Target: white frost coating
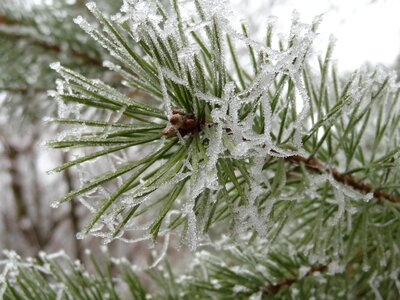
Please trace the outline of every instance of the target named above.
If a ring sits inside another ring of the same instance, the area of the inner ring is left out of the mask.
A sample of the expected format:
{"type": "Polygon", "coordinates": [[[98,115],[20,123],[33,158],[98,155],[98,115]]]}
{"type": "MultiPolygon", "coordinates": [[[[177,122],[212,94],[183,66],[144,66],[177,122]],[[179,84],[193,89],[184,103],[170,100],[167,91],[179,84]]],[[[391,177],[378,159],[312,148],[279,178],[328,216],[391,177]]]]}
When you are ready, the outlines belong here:
{"type": "Polygon", "coordinates": [[[220,98],[210,95],[202,93],[199,91],[198,90],[195,94],[195,96],[202,100],[203,100],[208,103],[213,104],[223,105],[224,104],[224,100],[220,98]]]}
{"type": "Polygon", "coordinates": [[[53,201],[50,205],[51,208],[58,208],[60,206],[61,202],[59,201],[53,201]]]}
{"type": "MultiPolygon", "coordinates": [[[[88,34],[104,48],[114,57],[120,61],[126,63],[130,66],[135,70],[135,72],[148,79],[148,76],[143,72],[138,64],[131,56],[124,45],[121,44],[121,42],[115,34],[106,27],[102,28],[105,34],[101,33],[97,30],[82,17],[79,16],[73,20],[78,25],[88,34]]],[[[100,23],[104,25],[104,22],[101,14],[94,5],[90,5],[92,13],[96,16],[100,23]]]]}
{"type": "MultiPolygon", "coordinates": [[[[351,200],[364,201],[368,201],[374,197],[372,193],[365,194],[361,193],[346,185],[344,185],[336,181],[331,174],[322,174],[320,175],[309,175],[309,185],[306,191],[306,194],[311,197],[319,196],[317,190],[324,182],[329,182],[333,189],[335,197],[327,199],[328,203],[337,205],[338,209],[334,217],[330,221],[330,225],[337,225],[340,220],[345,216],[345,212],[348,212],[347,217],[355,213],[354,206],[346,198],[351,200]]],[[[350,222],[348,226],[352,226],[350,222]]]]}
{"type": "Polygon", "coordinates": [[[260,237],[265,237],[273,224],[270,224],[269,220],[269,216],[275,203],[276,203],[277,199],[273,197],[268,198],[262,211],[260,212],[256,202],[257,198],[270,190],[269,185],[265,189],[263,186],[264,179],[262,175],[263,171],[262,170],[265,158],[261,157],[255,157],[253,163],[249,169],[250,181],[250,187],[247,193],[248,199],[248,204],[238,208],[236,210],[238,214],[238,221],[236,225],[236,231],[240,233],[240,232],[244,231],[249,227],[256,231],[260,237]]]}
{"type": "Polygon", "coordinates": [[[284,52],[272,52],[268,49],[271,58],[268,64],[263,65],[259,73],[247,89],[243,91],[233,98],[230,104],[230,115],[225,119],[226,127],[231,129],[234,141],[236,142],[237,149],[231,153],[239,158],[249,155],[257,155],[262,156],[269,155],[281,157],[293,155],[298,155],[302,153],[301,144],[301,137],[303,133],[303,124],[309,113],[309,104],[310,100],[305,89],[301,79],[301,74],[303,59],[306,55],[310,47],[315,34],[311,31],[311,27],[293,22],[292,31],[298,33],[297,39],[293,40],[293,47],[284,52]],[[298,151],[290,151],[281,149],[272,143],[271,134],[274,124],[279,124],[279,115],[275,112],[273,115],[270,108],[269,98],[265,91],[272,86],[277,74],[288,74],[293,81],[303,101],[302,108],[293,126],[283,132],[283,136],[287,135],[292,129],[295,129],[294,144],[298,147],[298,151]],[[256,116],[251,114],[244,120],[239,122],[235,114],[238,108],[244,103],[249,103],[254,101],[261,97],[265,118],[265,129],[262,135],[255,134],[252,128],[252,121],[256,116]]]}
{"type": "Polygon", "coordinates": [[[188,86],[188,83],[186,79],[181,78],[175,74],[174,73],[174,72],[169,69],[164,67],[165,68],[161,68],[161,70],[164,76],[165,77],[171,80],[175,83],[181,85],[188,86]]]}
{"type": "Polygon", "coordinates": [[[67,258],[68,260],[68,256],[64,250],[60,250],[60,251],[54,253],[48,254],[45,255],[46,258],[52,260],[58,258],[67,258]]]}
{"type": "Polygon", "coordinates": [[[94,2],[89,2],[87,3],[86,4],[87,8],[91,11],[94,11],[92,10],[96,9],[96,3],[94,2]]]}
{"type": "Polygon", "coordinates": [[[340,265],[338,261],[334,260],[335,261],[330,262],[328,266],[328,272],[331,276],[332,275],[338,274],[344,272],[346,266],[344,265],[340,265]]]}
{"type": "Polygon", "coordinates": [[[58,72],[59,72],[59,71],[61,67],[61,63],[59,62],[54,62],[50,64],[50,68],[58,72]]]}
{"type": "Polygon", "coordinates": [[[203,1],[198,1],[200,2],[200,6],[202,6],[204,13],[205,11],[205,16],[206,20],[211,21],[216,18],[218,19],[226,25],[229,24],[229,20],[228,20],[227,16],[232,13],[228,0],[201,0],[203,1]]]}
{"type": "Polygon", "coordinates": [[[61,300],[65,298],[65,293],[66,287],[58,287],[57,289],[56,300],[61,300]]]}
{"type": "Polygon", "coordinates": [[[398,277],[400,270],[398,269],[395,270],[390,273],[390,278],[394,281],[398,292],[400,293],[400,284],[399,275],[398,277]]]}
{"type": "Polygon", "coordinates": [[[201,50],[200,46],[197,44],[190,44],[190,45],[183,47],[178,51],[178,59],[182,64],[187,65],[192,67],[194,63],[194,56],[200,54],[201,50]]]}
{"type": "Polygon", "coordinates": [[[332,225],[336,225],[339,221],[343,215],[345,211],[345,201],[343,192],[336,188],[334,191],[336,204],[338,205],[338,210],[335,215],[333,219],[331,222],[332,225]]]}
{"type": "Polygon", "coordinates": [[[224,130],[222,121],[227,111],[229,99],[232,95],[235,86],[231,83],[229,83],[225,86],[223,99],[217,100],[222,104],[220,108],[215,108],[211,113],[212,121],[217,125],[205,130],[205,134],[209,140],[209,144],[206,151],[206,154],[208,161],[199,165],[198,169],[194,171],[196,175],[196,180],[191,182],[189,199],[183,211],[188,216],[189,220],[188,225],[189,225],[188,234],[190,248],[194,250],[197,246],[198,240],[196,215],[195,217],[194,210],[195,199],[203,192],[207,189],[213,190],[217,190],[219,189],[216,166],[219,158],[224,150],[222,139],[224,130]]]}
{"type": "Polygon", "coordinates": [[[300,279],[307,275],[308,273],[311,269],[311,267],[309,266],[301,266],[299,269],[299,273],[298,278],[300,279]]]}
{"type": "Polygon", "coordinates": [[[215,130],[210,129],[209,144],[206,154],[208,158],[208,162],[206,163],[205,170],[206,174],[204,174],[206,177],[206,187],[212,189],[217,189],[216,183],[218,182],[217,175],[216,165],[218,160],[220,156],[224,151],[222,140],[224,130],[223,125],[223,121],[228,109],[228,103],[231,98],[233,91],[234,87],[233,83],[228,83],[224,90],[224,95],[223,102],[220,108],[215,108],[211,113],[213,123],[217,124],[215,130]]]}
{"type": "MultiPolygon", "coordinates": [[[[190,171],[185,173],[177,173],[173,178],[169,180],[161,179],[156,182],[160,186],[158,188],[165,186],[170,187],[170,186],[174,186],[186,178],[192,175],[190,171]]],[[[138,187],[135,191],[129,194],[130,196],[134,198],[141,197],[143,194],[154,191],[156,188],[152,186],[148,187],[143,187],[144,181],[143,184],[138,187]]],[[[144,198],[140,200],[136,199],[132,202],[130,204],[134,203],[135,205],[138,204],[142,203],[151,198],[147,197],[144,197],[144,198]]],[[[126,202],[124,203],[128,203],[130,202],[126,202]]]]}
{"type": "MultiPolygon", "coordinates": [[[[166,232],[165,234],[164,243],[161,252],[158,257],[149,268],[155,268],[164,258],[166,256],[169,245],[170,239],[170,232],[166,232]]],[[[166,226],[168,227],[169,223],[170,225],[171,217],[177,212],[173,211],[171,211],[166,215],[165,220],[166,218],[166,226]]]]}
{"type": "Polygon", "coordinates": [[[201,29],[205,28],[206,26],[210,26],[212,23],[208,20],[206,21],[202,21],[196,24],[189,26],[184,30],[186,34],[189,34],[193,32],[199,31],[201,29]]]}
{"type": "Polygon", "coordinates": [[[86,234],[82,232],[78,232],[76,235],[76,238],[79,240],[83,240],[86,236],[86,234]]]}
{"type": "Polygon", "coordinates": [[[152,236],[150,235],[144,235],[140,237],[135,239],[120,238],[117,238],[120,240],[126,243],[135,244],[139,242],[147,241],[151,241],[152,240],[152,236]]]}
{"type": "Polygon", "coordinates": [[[261,291],[256,293],[255,293],[250,296],[249,299],[250,300],[261,300],[263,296],[263,292],[261,291]]]}
{"type": "Polygon", "coordinates": [[[243,292],[247,292],[250,290],[246,287],[241,285],[235,285],[232,289],[233,293],[237,294],[238,293],[243,292]]]}
{"type": "Polygon", "coordinates": [[[168,94],[167,88],[165,82],[163,73],[160,66],[158,65],[157,67],[159,80],[160,82],[163,98],[165,113],[167,117],[170,117],[172,114],[172,103],[170,98],[168,94]]]}
{"type": "Polygon", "coordinates": [[[84,88],[88,90],[88,93],[84,90],[78,90],[84,96],[78,95],[75,96],[80,97],[84,100],[87,99],[92,99],[98,95],[104,97],[113,101],[123,106],[129,107],[136,105],[135,101],[120,92],[116,89],[109,86],[100,80],[96,79],[89,79],[69,69],[59,66],[57,68],[59,73],[64,79],[63,86],[68,88],[71,91],[66,95],[74,94],[69,85],[69,81],[74,82],[78,84],[84,88]]]}
{"type": "Polygon", "coordinates": [[[157,7],[155,2],[143,0],[134,1],[128,1],[124,0],[123,7],[122,5],[121,10],[122,14],[118,14],[113,17],[113,20],[119,23],[123,23],[128,22],[131,34],[133,38],[137,41],[143,38],[143,33],[149,32],[149,27],[148,22],[156,26],[161,22],[162,18],[157,12],[157,7]]]}
{"type": "MultiPolygon", "coordinates": [[[[308,52],[315,35],[310,26],[299,23],[295,16],[291,31],[293,47],[283,53],[264,48],[258,45],[249,39],[241,37],[248,44],[267,53],[270,59],[268,63],[261,66],[261,70],[247,89],[239,93],[234,92],[234,83],[228,83],[225,87],[223,96],[220,98],[197,91],[195,95],[200,99],[214,106],[211,112],[213,127],[204,129],[205,136],[209,141],[207,151],[208,162],[200,165],[197,171],[199,175],[195,185],[191,186],[190,198],[194,199],[206,189],[219,190],[215,167],[219,158],[228,150],[230,155],[236,158],[258,158],[270,156],[285,157],[293,155],[305,155],[302,149],[301,138],[304,132],[303,125],[309,113],[310,100],[301,78],[301,73],[305,56],[308,52]],[[272,141],[271,134],[279,122],[279,110],[272,114],[270,99],[266,92],[275,82],[276,74],[288,74],[292,80],[302,101],[301,109],[294,124],[285,129],[282,136],[287,137],[294,128],[295,133],[293,141],[298,150],[281,149],[272,141]],[[247,118],[240,120],[237,113],[244,103],[250,103],[258,100],[262,105],[265,122],[264,133],[256,134],[253,129],[253,124],[256,114],[250,113],[247,118]],[[225,128],[230,128],[229,136],[225,134],[225,128]]],[[[239,224],[250,226],[261,235],[265,235],[269,227],[262,220],[266,220],[276,200],[270,198],[264,212],[261,216],[255,204],[255,199],[264,192],[254,179],[260,176],[255,174],[249,189],[245,191],[249,201],[248,205],[237,209],[239,217],[239,224]]],[[[241,35],[234,32],[218,13],[218,23],[223,30],[228,30],[236,39],[241,35]]],[[[204,7],[210,15],[218,10],[218,5],[212,1],[206,1],[204,7]]],[[[344,210],[343,201],[341,201],[337,219],[341,216],[344,210]]],[[[191,61],[192,51],[188,48],[185,60],[191,61]]],[[[197,27],[201,28],[204,24],[199,23],[197,27]]],[[[187,30],[197,30],[196,27],[187,30]]],[[[242,230],[247,226],[241,226],[242,230]]],[[[208,18],[205,22],[209,22],[208,18]]]]}
{"type": "Polygon", "coordinates": [[[375,296],[375,299],[379,300],[383,300],[383,298],[379,290],[380,280],[379,276],[377,276],[377,271],[375,271],[371,276],[368,282],[375,296]]]}
{"type": "Polygon", "coordinates": [[[120,71],[121,67],[118,65],[117,65],[110,61],[106,60],[104,61],[103,62],[103,67],[105,67],[113,71],[120,71]]]}
{"type": "Polygon", "coordinates": [[[271,276],[271,275],[268,270],[264,265],[260,264],[259,264],[257,265],[256,266],[256,270],[261,273],[262,273],[262,275],[266,278],[272,277],[271,276]]]}
{"type": "MultiPolygon", "coordinates": [[[[261,210],[257,201],[261,195],[266,195],[271,189],[269,181],[271,175],[262,169],[266,157],[271,156],[282,158],[295,155],[305,156],[306,152],[302,148],[302,138],[306,132],[305,121],[309,118],[310,102],[302,77],[303,63],[315,36],[311,26],[300,23],[295,13],[289,39],[292,44],[289,49],[282,51],[275,51],[235,31],[230,25],[224,11],[225,1],[208,0],[201,1],[205,14],[205,21],[195,21],[193,26],[184,29],[186,35],[196,31],[203,38],[202,31],[215,20],[223,37],[227,33],[237,41],[243,42],[246,46],[250,45],[266,59],[260,62],[258,73],[246,89],[239,92],[233,82],[228,82],[221,97],[214,96],[205,88],[194,85],[193,94],[200,100],[210,105],[211,124],[203,130],[200,142],[209,141],[206,150],[207,161],[195,164],[185,161],[185,165],[191,172],[179,173],[174,179],[161,182],[157,187],[175,184],[189,176],[196,179],[191,181],[187,199],[182,197],[181,213],[188,218],[188,243],[191,249],[196,249],[202,237],[199,228],[203,228],[204,221],[195,215],[194,210],[195,199],[208,189],[215,199],[217,193],[221,188],[216,167],[219,159],[225,157],[247,161],[250,180],[244,191],[248,204],[234,208],[236,231],[242,233],[251,228],[264,238],[275,225],[270,220],[270,215],[276,203],[283,200],[296,200],[286,195],[272,196],[265,201],[261,210]],[[281,147],[272,137],[276,135],[285,106],[279,102],[277,107],[273,107],[270,94],[276,93],[276,79],[288,75],[294,85],[296,99],[289,99],[301,102],[295,111],[296,120],[283,129],[281,140],[290,139],[290,149],[281,147]],[[253,104],[257,107],[261,107],[265,122],[263,132],[259,133],[254,131],[254,122],[259,116],[260,112],[251,111],[246,118],[240,119],[238,112],[246,104],[253,104]]],[[[163,101],[166,117],[172,116],[173,102],[168,90],[170,82],[187,87],[189,77],[195,82],[198,75],[194,66],[195,57],[201,52],[200,45],[180,42],[177,17],[174,13],[167,16],[166,24],[160,25],[161,19],[153,2],[141,0],[133,1],[125,0],[121,12],[113,17],[117,30],[122,30],[121,24],[128,25],[130,29],[127,33],[133,39],[142,41],[152,51],[163,52],[160,41],[164,42],[168,52],[172,52],[172,47],[165,38],[172,35],[177,52],[173,57],[172,66],[167,67],[143,54],[143,62],[149,62],[152,74],[148,74],[131,55],[131,44],[124,45],[114,32],[108,28],[94,2],[88,3],[88,7],[99,20],[103,28],[94,27],[80,16],[73,20],[118,59],[121,66],[105,60],[103,65],[113,71],[122,75],[127,86],[131,82],[148,86],[156,91],[157,97],[163,101]]],[[[51,66],[65,79],[60,84],[59,95],[72,95],[95,101],[93,93],[119,103],[123,107],[110,122],[116,123],[124,112],[131,105],[133,100],[98,80],[91,80],[63,67],[58,62],[51,66]],[[75,93],[71,90],[72,83],[77,83],[90,92],[75,93]]],[[[327,201],[338,207],[333,216],[329,221],[331,225],[339,225],[345,215],[350,227],[354,207],[349,203],[349,199],[369,201],[373,194],[363,195],[352,189],[336,182],[331,175],[311,175],[311,182],[307,194],[313,196],[320,195],[316,189],[328,181],[333,188],[334,198],[327,201]]],[[[150,198],[144,193],[153,192],[154,188],[146,186],[146,182],[141,179],[140,185],[119,199],[117,204],[123,204],[127,207],[147,202],[150,198]]],[[[224,54],[214,59],[211,69],[216,75],[218,64],[225,68],[226,64],[224,54]]],[[[150,223],[140,225],[128,223],[124,230],[141,231],[148,230],[150,223]]],[[[100,219],[111,229],[115,229],[117,216],[112,213],[109,217],[100,219]]],[[[356,84],[350,87],[349,92],[354,99],[359,99],[362,92],[356,84]]],[[[91,211],[96,211],[97,197],[85,202],[91,211]]],[[[95,192],[108,197],[106,189],[100,189],[95,192]]],[[[68,108],[60,105],[66,115],[72,111],[68,108]]],[[[148,240],[150,236],[146,235],[142,238],[130,240],[148,240]]],[[[282,177],[281,186],[285,185],[286,177],[282,177]]],[[[111,132],[111,126],[106,128],[105,134],[111,132]]],[[[163,253],[168,246],[166,242],[163,247],[163,253]]],[[[119,186],[124,178],[119,178],[119,186]]],[[[202,70],[206,75],[209,70],[202,70]]],[[[110,235],[102,234],[109,239],[110,235]]],[[[156,262],[160,262],[162,254],[156,262]]],[[[164,234],[170,238],[165,230],[164,234]]]]}

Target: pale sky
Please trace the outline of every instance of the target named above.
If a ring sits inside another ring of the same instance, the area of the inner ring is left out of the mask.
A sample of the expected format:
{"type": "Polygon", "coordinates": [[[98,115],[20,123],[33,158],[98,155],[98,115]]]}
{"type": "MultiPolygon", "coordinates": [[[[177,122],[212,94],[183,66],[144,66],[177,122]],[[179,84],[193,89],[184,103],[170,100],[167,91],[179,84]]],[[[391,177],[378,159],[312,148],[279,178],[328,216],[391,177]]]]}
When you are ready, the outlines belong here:
{"type": "Polygon", "coordinates": [[[367,61],[375,65],[380,63],[389,66],[393,64],[400,51],[400,0],[280,0],[230,0],[234,10],[256,27],[263,28],[269,15],[277,16],[277,25],[284,34],[288,33],[293,10],[297,10],[300,14],[302,22],[311,23],[315,15],[325,14],[319,30],[320,35],[315,44],[316,51],[325,51],[329,38],[332,33],[337,40],[333,58],[338,60],[339,71],[351,71],[358,68],[367,61]]]}

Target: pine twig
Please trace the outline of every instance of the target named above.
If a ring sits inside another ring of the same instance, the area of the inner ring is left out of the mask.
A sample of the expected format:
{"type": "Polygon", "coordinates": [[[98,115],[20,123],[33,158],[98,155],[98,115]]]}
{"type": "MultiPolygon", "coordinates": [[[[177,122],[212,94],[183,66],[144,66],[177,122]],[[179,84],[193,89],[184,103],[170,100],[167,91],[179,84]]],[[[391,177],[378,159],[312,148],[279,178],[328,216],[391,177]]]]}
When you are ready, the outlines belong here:
{"type": "MultiPolygon", "coordinates": [[[[273,295],[277,293],[281,288],[285,287],[289,287],[293,284],[300,280],[300,278],[285,278],[278,283],[269,285],[263,288],[262,291],[263,295],[273,295]]],[[[317,272],[321,272],[327,269],[328,265],[329,264],[322,264],[320,265],[314,266],[307,272],[303,278],[317,272]]]]}
{"type": "MultiPolygon", "coordinates": [[[[331,174],[334,178],[337,181],[363,193],[372,193],[375,198],[388,200],[393,203],[400,203],[400,199],[395,196],[391,194],[387,193],[380,189],[374,189],[370,183],[363,182],[359,182],[354,176],[350,175],[341,174],[336,168],[327,166],[323,164],[318,160],[312,157],[308,158],[303,157],[299,155],[295,155],[284,158],[286,161],[294,163],[299,164],[303,163],[307,169],[321,174],[327,172],[331,174]]],[[[181,132],[182,137],[183,136],[189,133],[191,134],[195,134],[202,130],[200,128],[206,125],[209,126],[215,125],[212,123],[208,123],[202,120],[200,122],[193,119],[193,126],[196,130],[192,131],[188,130],[181,132]]],[[[176,136],[177,130],[171,130],[172,127],[167,127],[161,134],[169,137],[176,136]]],[[[184,113],[174,111],[172,116],[169,118],[170,122],[174,127],[173,118],[177,115],[183,115],[186,119],[187,115],[184,113]]],[[[230,133],[232,129],[228,128],[225,128],[226,132],[230,133]]]]}
{"type": "Polygon", "coordinates": [[[333,178],[337,181],[353,188],[354,189],[364,193],[372,193],[375,198],[388,200],[393,203],[400,203],[400,199],[395,196],[391,194],[387,193],[380,189],[374,189],[370,183],[362,182],[358,181],[354,176],[341,174],[336,168],[327,166],[323,164],[315,158],[310,158],[308,159],[298,155],[285,158],[285,160],[293,163],[300,164],[302,163],[308,169],[315,172],[320,173],[328,172],[332,174],[333,178]]]}

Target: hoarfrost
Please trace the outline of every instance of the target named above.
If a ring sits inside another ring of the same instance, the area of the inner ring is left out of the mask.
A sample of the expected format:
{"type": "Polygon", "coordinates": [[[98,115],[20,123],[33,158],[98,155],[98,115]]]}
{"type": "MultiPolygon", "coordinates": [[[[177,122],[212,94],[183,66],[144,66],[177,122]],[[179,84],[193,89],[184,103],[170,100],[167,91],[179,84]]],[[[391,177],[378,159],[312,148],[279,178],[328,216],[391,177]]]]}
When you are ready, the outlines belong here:
{"type": "Polygon", "coordinates": [[[343,270],[344,272],[346,266],[344,265],[340,265],[340,264],[337,260],[330,262],[328,266],[328,272],[330,275],[334,275],[339,273],[343,273],[343,270]]]}
{"type": "MultiPolygon", "coordinates": [[[[105,60],[103,66],[122,75],[126,84],[148,85],[163,102],[166,118],[171,117],[175,102],[168,89],[171,83],[185,87],[199,100],[210,107],[210,119],[202,131],[201,142],[208,143],[205,154],[207,160],[195,163],[185,160],[184,166],[191,171],[178,174],[173,180],[158,181],[157,189],[169,185],[175,185],[190,176],[192,180],[187,195],[181,198],[180,211],[188,220],[188,244],[194,250],[203,236],[199,229],[204,222],[194,212],[196,198],[208,189],[214,198],[221,189],[217,167],[220,158],[227,158],[245,161],[248,167],[249,183],[244,190],[247,203],[233,208],[238,226],[235,231],[243,233],[252,228],[262,237],[266,237],[270,230],[278,227],[270,219],[271,212],[279,201],[295,201],[294,197],[283,193],[277,196],[268,196],[261,210],[257,199],[271,191],[269,175],[263,168],[266,157],[284,158],[296,155],[307,156],[302,144],[302,138],[306,132],[306,123],[310,114],[310,101],[302,75],[306,56],[316,35],[315,28],[319,20],[310,26],[300,23],[298,14],[294,12],[292,25],[285,50],[277,51],[257,42],[233,29],[224,13],[226,1],[203,0],[198,8],[200,20],[195,20],[183,30],[187,34],[197,33],[202,38],[207,36],[205,31],[213,24],[221,35],[221,45],[226,33],[246,46],[251,46],[260,54],[259,69],[244,90],[239,90],[230,78],[221,78],[223,93],[218,95],[212,91],[192,84],[191,80],[196,77],[195,61],[203,51],[200,45],[192,40],[182,41],[179,30],[180,22],[176,12],[168,12],[164,21],[153,2],[140,0],[136,1],[124,0],[121,12],[112,18],[116,30],[123,30],[128,25],[130,29],[125,33],[135,40],[143,42],[150,52],[162,53],[165,46],[167,52],[177,51],[168,67],[158,61],[146,56],[142,59],[134,58],[134,49],[106,25],[104,17],[93,2],[86,4],[103,28],[95,27],[79,16],[74,21],[104,47],[121,65],[105,60]],[[282,127],[282,140],[290,140],[290,147],[283,147],[274,137],[281,122],[281,116],[285,106],[281,103],[273,103],[270,93],[280,93],[276,86],[277,78],[289,77],[294,86],[294,99],[286,99],[300,104],[293,108],[294,121],[286,127],[282,127]],[[262,114],[264,123],[261,132],[254,131],[254,126],[262,114]],[[250,112],[243,118],[238,114],[245,105],[251,106],[250,112]],[[168,43],[171,36],[174,43],[168,43]],[[149,67],[150,73],[144,70],[149,67]]],[[[58,97],[73,95],[89,101],[105,98],[121,106],[113,118],[105,120],[110,123],[116,123],[126,111],[136,105],[132,99],[99,80],[91,80],[63,67],[57,62],[50,66],[64,78],[59,84],[58,97]],[[76,83],[83,88],[79,93],[71,89],[72,83],[76,83]]],[[[329,221],[332,226],[337,225],[346,215],[350,227],[354,207],[349,201],[354,200],[369,201],[374,195],[364,195],[335,181],[331,174],[310,175],[310,183],[305,192],[306,196],[315,196],[319,194],[316,189],[328,181],[332,187],[334,195],[328,202],[337,206],[334,216],[329,221]]],[[[140,184],[122,196],[118,203],[129,207],[147,202],[150,198],[146,194],[155,191],[155,186],[146,186],[146,180],[140,177],[140,184]]],[[[221,48],[221,53],[216,53],[211,66],[199,66],[213,75],[226,72],[225,49],[221,48]]],[[[355,83],[349,89],[349,94],[357,103],[364,91],[355,83]]],[[[116,226],[117,213],[113,212],[109,217],[100,219],[112,231],[116,226]]],[[[148,223],[141,226],[131,223],[122,230],[144,230],[150,228],[148,223]]],[[[65,116],[73,110],[60,100],[60,115],[65,116]]],[[[96,211],[96,204],[83,200],[91,211],[96,211]]],[[[113,131],[111,125],[105,128],[103,138],[113,131]]],[[[95,191],[109,197],[109,193],[103,187],[95,191]]],[[[72,132],[69,136],[81,137],[81,132],[72,132]]],[[[286,177],[282,176],[280,188],[286,184],[286,177]]],[[[129,241],[146,240],[150,237],[146,235],[142,238],[133,239],[129,241]]],[[[120,187],[124,177],[118,177],[120,187]]],[[[170,235],[164,231],[167,240],[170,235]]],[[[183,144],[184,139],[177,134],[183,144]]],[[[59,139],[66,139],[66,134],[59,139]]]]}
{"type": "Polygon", "coordinates": [[[59,71],[61,67],[61,63],[59,62],[54,62],[50,64],[50,68],[58,72],[59,72],[59,71]]]}
{"type": "Polygon", "coordinates": [[[155,3],[151,1],[140,0],[135,2],[129,1],[124,0],[123,6],[121,8],[121,12],[124,13],[114,16],[113,20],[118,22],[122,24],[123,23],[128,22],[131,32],[136,41],[139,41],[142,37],[142,31],[146,32],[146,30],[148,27],[148,22],[154,25],[159,25],[157,24],[161,22],[162,18],[157,12],[157,7],[155,3]]]}
{"type": "Polygon", "coordinates": [[[73,19],[74,23],[81,27],[86,33],[90,33],[95,29],[81,16],[77,16],[74,20],[73,19]]]}
{"type": "Polygon", "coordinates": [[[398,277],[400,270],[399,269],[392,271],[390,274],[390,278],[394,281],[398,292],[400,293],[400,284],[399,275],[398,277]]]}
{"type": "Polygon", "coordinates": [[[383,300],[383,298],[379,290],[380,280],[379,276],[376,274],[378,274],[376,270],[371,276],[368,282],[374,294],[376,299],[379,300],[383,300]]]}
{"type": "Polygon", "coordinates": [[[161,87],[163,98],[164,105],[166,116],[168,116],[168,117],[172,115],[172,103],[169,95],[167,89],[166,84],[164,79],[164,75],[162,71],[161,66],[158,65],[157,67],[158,71],[158,75],[161,87]]]}
{"type": "Polygon", "coordinates": [[[188,86],[188,82],[186,80],[179,77],[170,70],[166,68],[161,68],[161,70],[164,76],[169,79],[176,83],[181,85],[188,86]]]}
{"type": "Polygon", "coordinates": [[[218,289],[222,288],[222,287],[218,280],[213,278],[213,279],[210,280],[210,282],[213,286],[214,288],[218,289]]]}
{"type": "Polygon", "coordinates": [[[334,197],[326,199],[329,203],[338,205],[338,209],[334,217],[330,221],[330,225],[337,225],[340,219],[342,219],[346,211],[351,215],[355,213],[355,207],[349,202],[351,201],[346,201],[346,197],[351,200],[364,201],[368,201],[373,198],[373,193],[364,194],[355,190],[348,186],[342,184],[336,181],[331,174],[322,174],[320,175],[308,175],[309,183],[306,192],[309,196],[313,197],[320,194],[315,191],[324,183],[329,182],[333,189],[334,197]]]}
{"type": "Polygon", "coordinates": [[[299,269],[299,278],[302,278],[307,275],[307,274],[310,270],[311,268],[308,266],[301,266],[299,269]]]}
{"type": "Polygon", "coordinates": [[[232,291],[236,294],[242,292],[246,293],[247,292],[249,291],[249,288],[245,287],[247,286],[239,285],[235,285],[232,289],[232,291]]]}
{"type": "Polygon", "coordinates": [[[250,296],[249,299],[250,300],[261,300],[263,296],[263,292],[261,291],[256,293],[255,293],[250,296]]]}
{"type": "Polygon", "coordinates": [[[200,46],[199,46],[196,44],[191,44],[191,45],[184,47],[181,48],[178,52],[178,59],[181,63],[192,67],[194,59],[193,61],[194,56],[200,53],[200,46]]]}
{"type": "MultiPolygon", "coordinates": [[[[165,234],[164,241],[164,243],[162,247],[161,252],[158,256],[158,257],[149,268],[155,268],[164,258],[166,256],[169,245],[170,239],[170,233],[168,230],[165,234]]],[[[171,217],[176,213],[175,211],[171,211],[167,214],[166,219],[166,226],[168,226],[169,225],[171,221],[171,217]]]]}

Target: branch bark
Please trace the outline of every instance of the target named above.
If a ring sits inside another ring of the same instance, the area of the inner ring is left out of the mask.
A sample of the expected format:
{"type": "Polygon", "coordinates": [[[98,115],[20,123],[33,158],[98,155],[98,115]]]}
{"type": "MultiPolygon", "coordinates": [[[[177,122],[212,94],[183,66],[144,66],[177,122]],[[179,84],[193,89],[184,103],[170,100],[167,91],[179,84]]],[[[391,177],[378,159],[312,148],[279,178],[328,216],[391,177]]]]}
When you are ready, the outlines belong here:
{"type": "MultiPolygon", "coordinates": [[[[370,183],[358,181],[354,176],[350,175],[341,174],[336,168],[327,166],[322,163],[318,160],[314,158],[307,158],[297,155],[284,158],[287,162],[298,164],[304,164],[307,169],[320,174],[325,173],[330,173],[334,178],[337,181],[363,193],[372,193],[375,198],[382,199],[395,203],[400,203],[400,199],[395,196],[380,189],[374,189],[370,183]]],[[[201,131],[201,126],[211,126],[214,124],[205,122],[205,120],[197,121],[193,119],[193,123],[196,124],[193,131],[188,130],[180,132],[181,136],[188,134],[195,134],[201,131]]],[[[169,137],[176,136],[179,130],[173,127],[168,127],[160,134],[169,137]]],[[[173,125],[173,118],[178,114],[186,118],[194,118],[190,114],[178,112],[174,112],[168,121],[173,125]]],[[[231,128],[225,128],[226,132],[231,132],[231,128]]]]}
{"type": "MultiPolygon", "coordinates": [[[[77,205],[75,201],[70,201],[70,205],[69,216],[71,223],[74,234],[75,233],[79,232],[80,228],[79,221],[79,216],[77,210],[77,205]]],[[[73,239],[75,255],[80,261],[83,261],[83,253],[81,244],[79,240],[75,238],[73,239]]],[[[69,169],[67,169],[63,172],[63,176],[69,192],[70,191],[74,189],[73,186],[73,179],[69,169]]],[[[68,154],[63,152],[62,157],[62,162],[65,163],[68,161],[68,154]]]]}
{"type": "Polygon", "coordinates": [[[315,158],[308,159],[304,157],[296,155],[285,158],[286,161],[297,164],[303,164],[309,170],[320,174],[325,173],[330,173],[336,181],[349,186],[358,191],[365,193],[372,193],[375,198],[382,199],[389,201],[393,203],[400,203],[400,199],[395,196],[384,191],[380,189],[374,189],[370,183],[358,181],[354,176],[341,174],[337,169],[333,167],[329,167],[323,164],[315,158]]]}
{"type": "MultiPolygon", "coordinates": [[[[280,289],[286,287],[288,287],[302,279],[299,278],[286,278],[276,284],[272,284],[265,287],[262,290],[263,295],[273,295],[277,293],[280,289]]],[[[314,266],[307,272],[303,278],[317,272],[321,272],[325,271],[328,267],[328,264],[322,264],[320,265],[314,266]]]]}

